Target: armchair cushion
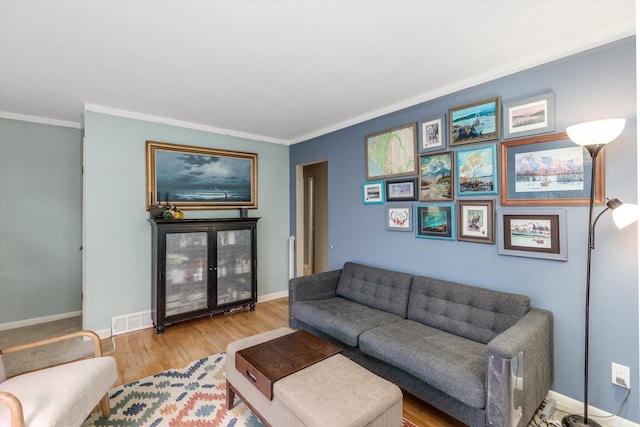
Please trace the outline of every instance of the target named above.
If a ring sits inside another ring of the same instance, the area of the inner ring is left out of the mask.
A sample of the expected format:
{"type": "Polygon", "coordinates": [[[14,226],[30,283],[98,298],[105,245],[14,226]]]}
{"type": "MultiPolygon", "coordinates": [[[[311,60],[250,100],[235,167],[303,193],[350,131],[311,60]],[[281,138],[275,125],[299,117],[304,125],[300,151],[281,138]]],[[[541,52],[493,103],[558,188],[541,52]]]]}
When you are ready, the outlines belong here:
{"type": "MultiPolygon", "coordinates": [[[[111,387],[117,379],[117,367],[114,357],[106,356],[82,360],[17,376],[0,383],[0,391],[8,392],[17,397],[22,406],[26,426],[38,426],[42,425],[53,426],[77,426],[81,425],[104,395],[111,387]]],[[[0,425],[11,425],[9,410],[5,405],[0,405],[0,425]]]]}

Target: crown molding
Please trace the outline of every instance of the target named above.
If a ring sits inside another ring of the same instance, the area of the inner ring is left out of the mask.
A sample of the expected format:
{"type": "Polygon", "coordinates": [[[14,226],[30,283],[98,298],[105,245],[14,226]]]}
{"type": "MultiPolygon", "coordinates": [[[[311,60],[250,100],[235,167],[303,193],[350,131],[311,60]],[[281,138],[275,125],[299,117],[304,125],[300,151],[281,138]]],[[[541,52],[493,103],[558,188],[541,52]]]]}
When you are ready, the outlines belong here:
{"type": "Polygon", "coordinates": [[[83,128],[82,123],[48,118],[36,116],[13,113],[4,111],[0,111],[0,118],[22,121],[37,123],[42,124],[81,129],[83,128]]]}

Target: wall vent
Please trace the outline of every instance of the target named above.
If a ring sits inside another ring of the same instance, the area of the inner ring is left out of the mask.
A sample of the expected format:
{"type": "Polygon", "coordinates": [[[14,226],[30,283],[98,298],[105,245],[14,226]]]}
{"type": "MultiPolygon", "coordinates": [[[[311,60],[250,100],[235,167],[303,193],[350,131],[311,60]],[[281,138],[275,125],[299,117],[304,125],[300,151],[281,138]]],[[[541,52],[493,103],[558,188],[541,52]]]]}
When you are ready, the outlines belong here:
{"type": "Polygon", "coordinates": [[[153,324],[150,310],[113,317],[112,320],[112,335],[117,335],[150,327],[153,327],[153,324]]]}

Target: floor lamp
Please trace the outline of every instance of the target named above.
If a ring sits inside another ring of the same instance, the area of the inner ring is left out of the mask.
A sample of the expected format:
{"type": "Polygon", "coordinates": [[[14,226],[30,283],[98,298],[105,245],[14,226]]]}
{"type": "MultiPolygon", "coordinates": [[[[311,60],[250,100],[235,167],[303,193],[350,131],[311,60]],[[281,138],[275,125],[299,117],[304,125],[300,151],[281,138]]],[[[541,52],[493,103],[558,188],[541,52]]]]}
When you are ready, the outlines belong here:
{"type": "Polygon", "coordinates": [[[584,361],[584,413],[580,415],[568,415],[563,418],[562,423],[564,427],[600,427],[598,423],[588,417],[588,372],[589,338],[589,308],[591,265],[591,255],[595,245],[595,226],[598,220],[607,210],[611,210],[614,221],[618,228],[622,228],[638,219],[638,206],[624,204],[617,199],[608,200],[606,208],[593,220],[593,209],[595,194],[596,168],[597,156],[604,146],[617,138],[623,130],[625,123],[625,119],[609,119],[582,123],[568,127],[567,132],[570,139],[575,143],[582,146],[588,151],[592,158],[590,199],[586,281],[584,361]]]}

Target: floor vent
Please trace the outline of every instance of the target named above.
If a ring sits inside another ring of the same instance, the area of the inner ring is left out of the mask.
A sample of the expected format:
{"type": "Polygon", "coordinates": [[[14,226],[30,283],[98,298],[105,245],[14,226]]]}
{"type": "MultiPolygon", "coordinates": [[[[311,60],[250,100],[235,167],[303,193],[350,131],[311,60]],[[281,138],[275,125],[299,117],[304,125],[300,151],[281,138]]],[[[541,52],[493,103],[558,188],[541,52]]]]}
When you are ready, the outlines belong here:
{"type": "Polygon", "coordinates": [[[150,311],[144,311],[142,312],[134,313],[118,316],[112,318],[112,335],[117,335],[146,328],[153,327],[153,324],[150,311]]]}

